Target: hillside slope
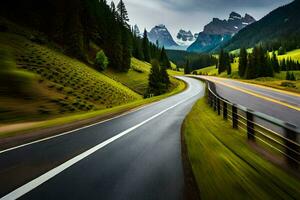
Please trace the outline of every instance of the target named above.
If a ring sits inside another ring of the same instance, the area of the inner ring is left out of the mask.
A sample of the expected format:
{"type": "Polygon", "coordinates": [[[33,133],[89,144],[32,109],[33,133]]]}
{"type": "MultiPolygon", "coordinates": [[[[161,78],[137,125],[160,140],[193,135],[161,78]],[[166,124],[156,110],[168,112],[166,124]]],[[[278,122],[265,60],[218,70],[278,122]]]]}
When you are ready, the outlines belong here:
{"type": "MultiPolygon", "coordinates": [[[[142,96],[131,90],[122,84],[100,73],[83,63],[75,59],[70,58],[57,49],[36,43],[31,41],[31,32],[16,26],[12,26],[4,32],[0,32],[0,36],[1,54],[3,54],[1,62],[5,62],[14,67],[18,73],[30,72],[30,86],[26,87],[28,91],[24,92],[21,96],[16,96],[14,87],[10,89],[11,81],[4,84],[10,90],[10,94],[3,95],[3,91],[1,91],[0,100],[0,119],[1,123],[15,121],[30,119],[30,120],[39,119],[39,120],[55,116],[76,112],[95,110],[109,108],[142,99],[142,96]],[[30,95],[25,93],[30,91],[30,95]]],[[[15,75],[13,79],[18,79],[15,75]]]]}
{"type": "Polygon", "coordinates": [[[298,41],[298,45],[300,40],[299,34],[300,35],[300,0],[296,0],[291,3],[285,6],[278,8],[270,13],[260,20],[250,25],[243,29],[237,34],[233,37],[231,41],[225,46],[227,50],[232,50],[237,49],[241,47],[252,47],[257,44],[261,42],[272,42],[279,41],[285,43],[289,43],[293,42],[298,41]]]}
{"type": "MultiPolygon", "coordinates": [[[[132,90],[136,92],[141,95],[145,95],[147,91],[148,87],[148,78],[150,73],[151,67],[149,63],[141,61],[135,58],[131,58],[131,67],[127,73],[119,73],[112,69],[107,69],[104,73],[104,74],[113,79],[119,82],[120,82],[132,90]]],[[[170,91],[177,87],[178,86],[178,82],[175,78],[171,77],[170,78],[171,82],[171,86],[169,89],[170,91]]],[[[184,73],[171,70],[168,70],[169,75],[184,75],[182,74],[184,73]]]]}

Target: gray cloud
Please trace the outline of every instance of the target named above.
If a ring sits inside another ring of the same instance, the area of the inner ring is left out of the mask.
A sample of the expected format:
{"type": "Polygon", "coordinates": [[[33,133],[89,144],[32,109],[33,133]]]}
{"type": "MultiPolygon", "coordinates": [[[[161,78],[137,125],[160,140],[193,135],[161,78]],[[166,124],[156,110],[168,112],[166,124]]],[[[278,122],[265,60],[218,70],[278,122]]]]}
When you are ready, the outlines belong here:
{"type": "MultiPolygon", "coordinates": [[[[155,25],[160,24],[165,24],[174,36],[181,28],[195,32],[193,33],[202,31],[204,25],[211,21],[214,16],[223,19],[227,19],[231,11],[236,11],[243,15],[247,12],[257,19],[259,19],[277,7],[291,2],[293,0],[124,0],[128,10],[131,24],[138,24],[141,29],[145,28],[150,29],[155,25]]],[[[118,0],[113,0],[117,3],[118,0]]]]}

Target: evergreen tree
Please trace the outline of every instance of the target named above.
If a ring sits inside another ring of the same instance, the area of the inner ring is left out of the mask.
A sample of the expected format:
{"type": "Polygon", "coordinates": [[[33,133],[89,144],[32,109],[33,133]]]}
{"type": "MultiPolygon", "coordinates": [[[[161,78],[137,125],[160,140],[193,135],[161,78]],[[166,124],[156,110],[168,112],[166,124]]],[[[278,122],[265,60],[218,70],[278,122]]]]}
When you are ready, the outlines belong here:
{"type": "Polygon", "coordinates": [[[164,84],[165,84],[166,88],[166,90],[169,86],[171,82],[170,81],[169,76],[167,72],[167,67],[163,66],[160,67],[161,82],[164,84]]]}
{"type": "Polygon", "coordinates": [[[113,1],[112,0],[110,8],[112,13],[113,13],[114,16],[117,21],[118,18],[118,13],[116,9],[116,7],[113,1]]]}
{"type": "Polygon", "coordinates": [[[117,8],[119,19],[123,25],[124,26],[128,28],[129,28],[128,21],[129,23],[129,19],[127,10],[123,1],[124,0],[120,0],[119,5],[118,3],[117,8]]]}
{"type": "Polygon", "coordinates": [[[244,77],[245,75],[246,70],[248,62],[248,54],[246,48],[242,48],[240,49],[239,64],[239,75],[240,77],[244,77]]]}
{"type": "Polygon", "coordinates": [[[161,51],[160,57],[159,59],[161,66],[163,66],[167,68],[171,68],[171,65],[169,59],[167,55],[164,46],[161,51]]]}
{"type": "Polygon", "coordinates": [[[159,61],[154,59],[151,63],[152,66],[151,69],[149,76],[149,83],[148,94],[159,95],[166,92],[167,91],[170,84],[169,75],[168,75],[166,67],[162,66],[159,65],[159,61]]]}
{"type": "Polygon", "coordinates": [[[291,79],[291,75],[289,71],[287,71],[286,74],[286,80],[290,80],[291,79]]]}
{"type": "Polygon", "coordinates": [[[190,74],[191,72],[190,63],[189,65],[189,61],[187,58],[186,63],[184,69],[184,74],[190,74]]]}
{"type": "Polygon", "coordinates": [[[155,95],[159,95],[161,92],[160,93],[161,88],[160,77],[160,69],[159,62],[156,60],[152,60],[151,65],[151,70],[149,76],[148,92],[151,96],[151,94],[155,95]]]}
{"type": "Polygon", "coordinates": [[[257,48],[256,46],[253,50],[253,53],[249,55],[248,60],[248,62],[245,74],[245,78],[248,79],[253,79],[257,77],[257,69],[256,71],[257,67],[256,68],[257,64],[256,57],[257,52],[257,48]]]}
{"type": "Polygon", "coordinates": [[[292,81],[296,81],[296,78],[293,72],[290,74],[290,80],[292,81]]]}
{"type": "Polygon", "coordinates": [[[280,67],[278,59],[276,54],[273,50],[272,57],[271,61],[274,72],[279,73],[280,71],[280,67]]]}
{"type": "Polygon", "coordinates": [[[130,69],[131,65],[131,46],[130,33],[128,29],[124,27],[123,26],[122,33],[122,62],[119,70],[125,72],[126,72],[130,69]]]}
{"type": "Polygon", "coordinates": [[[149,41],[147,36],[147,32],[145,28],[144,32],[142,46],[142,48],[144,56],[144,61],[149,62],[150,62],[150,58],[151,60],[150,56],[149,41]]]}
{"type": "Polygon", "coordinates": [[[225,58],[224,51],[222,48],[219,55],[218,70],[218,74],[220,74],[225,71],[226,71],[226,62],[225,58]]]}
{"type": "Polygon", "coordinates": [[[286,62],[285,57],[281,62],[281,71],[287,71],[286,62]]]}
{"type": "Polygon", "coordinates": [[[225,53],[226,67],[227,73],[229,76],[232,72],[231,64],[231,60],[232,60],[230,55],[227,53],[225,53]]]}
{"type": "Polygon", "coordinates": [[[278,55],[285,55],[286,53],[286,48],[282,46],[281,46],[278,51],[278,55]]]}

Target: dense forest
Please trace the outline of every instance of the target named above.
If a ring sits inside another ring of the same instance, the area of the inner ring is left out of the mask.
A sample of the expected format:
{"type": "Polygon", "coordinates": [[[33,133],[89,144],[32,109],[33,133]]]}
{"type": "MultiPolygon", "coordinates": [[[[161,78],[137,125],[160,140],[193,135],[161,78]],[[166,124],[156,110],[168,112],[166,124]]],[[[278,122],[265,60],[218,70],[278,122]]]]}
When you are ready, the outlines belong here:
{"type": "Polygon", "coordinates": [[[191,71],[192,71],[210,66],[214,65],[216,64],[218,60],[213,56],[209,54],[205,54],[195,53],[185,51],[175,50],[167,50],[167,54],[170,60],[174,62],[177,66],[181,68],[185,68],[187,65],[188,64],[190,72],[191,71]]]}
{"type": "MultiPolygon", "coordinates": [[[[159,49],[155,45],[150,43],[145,30],[146,38],[141,38],[133,34],[128,23],[129,19],[124,2],[121,0],[116,7],[113,2],[108,6],[106,0],[44,0],[46,1],[32,0],[25,1],[19,0],[14,1],[8,1],[0,7],[1,16],[6,18],[18,24],[29,27],[42,33],[33,35],[31,39],[41,43],[46,43],[52,40],[61,47],[65,53],[75,57],[86,62],[93,62],[98,52],[101,48],[108,58],[107,66],[116,70],[126,72],[130,67],[130,59],[132,55],[138,58],[150,62],[151,58],[156,58],[169,67],[167,55],[159,49]]],[[[5,26],[0,29],[5,29],[5,26]]]]}

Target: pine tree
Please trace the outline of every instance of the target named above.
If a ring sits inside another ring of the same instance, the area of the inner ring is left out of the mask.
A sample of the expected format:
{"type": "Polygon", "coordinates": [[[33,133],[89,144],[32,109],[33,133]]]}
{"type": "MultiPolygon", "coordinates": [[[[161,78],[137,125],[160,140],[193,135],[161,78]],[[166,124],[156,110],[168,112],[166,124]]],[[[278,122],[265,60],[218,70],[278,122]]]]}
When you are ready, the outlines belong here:
{"type": "Polygon", "coordinates": [[[186,62],[184,69],[184,74],[190,74],[191,72],[190,64],[189,63],[189,59],[187,59],[186,62]]]}
{"type": "Polygon", "coordinates": [[[116,7],[113,1],[112,0],[110,8],[112,13],[113,13],[114,16],[117,21],[118,18],[118,13],[116,9],[116,7]]]}
{"type": "Polygon", "coordinates": [[[128,28],[129,28],[128,21],[129,23],[129,19],[127,10],[125,5],[123,1],[124,0],[120,0],[119,5],[118,3],[117,8],[119,19],[124,26],[128,28]]]}
{"type": "Polygon", "coordinates": [[[161,86],[160,79],[160,69],[159,62],[156,60],[152,60],[151,65],[151,70],[149,76],[148,93],[150,95],[159,95],[160,93],[161,86]]]}
{"type": "Polygon", "coordinates": [[[231,64],[231,60],[232,60],[230,55],[227,53],[225,53],[226,67],[227,73],[229,76],[232,72],[231,64]]]}
{"type": "Polygon", "coordinates": [[[169,86],[171,82],[170,81],[169,76],[167,72],[167,67],[163,66],[161,66],[160,69],[161,80],[164,85],[165,83],[166,88],[164,89],[168,89],[169,86]]]}
{"type": "Polygon", "coordinates": [[[290,80],[292,81],[296,81],[296,78],[293,72],[290,74],[290,80]]]}
{"type": "Polygon", "coordinates": [[[150,56],[149,41],[147,36],[147,32],[145,28],[144,32],[142,44],[142,48],[144,56],[144,61],[149,62],[150,62],[151,58],[150,56]]]}
{"type": "Polygon", "coordinates": [[[224,67],[224,51],[222,48],[219,55],[218,70],[218,74],[221,74],[224,70],[225,72],[224,67]]]}
{"type": "Polygon", "coordinates": [[[280,71],[280,67],[278,59],[276,54],[273,50],[272,57],[271,61],[274,72],[279,73],[280,71]]]}
{"type": "Polygon", "coordinates": [[[164,46],[161,51],[160,57],[159,59],[161,66],[163,66],[167,68],[171,68],[171,65],[169,59],[167,55],[164,46]]]}
{"type": "Polygon", "coordinates": [[[291,75],[289,71],[287,71],[286,74],[286,80],[290,80],[291,79],[291,75]]]}
{"type": "Polygon", "coordinates": [[[248,54],[246,48],[242,48],[240,49],[239,64],[239,75],[240,77],[244,77],[245,75],[246,70],[248,62],[248,54]]]}
{"type": "Polygon", "coordinates": [[[281,71],[287,71],[286,62],[286,61],[284,58],[281,62],[281,71]]]}
{"type": "Polygon", "coordinates": [[[130,33],[128,29],[124,27],[123,26],[122,33],[122,61],[120,71],[126,72],[130,69],[131,65],[131,48],[130,33]]]}
{"type": "Polygon", "coordinates": [[[257,53],[257,48],[256,46],[253,50],[253,53],[249,55],[248,60],[247,68],[246,69],[245,74],[245,78],[248,79],[253,79],[257,77],[257,70],[255,69],[257,69],[256,65],[257,67],[257,62],[255,56],[257,53]]]}
{"type": "Polygon", "coordinates": [[[149,76],[149,83],[148,94],[159,95],[166,92],[167,91],[170,84],[169,75],[168,75],[166,67],[162,66],[159,65],[159,61],[154,59],[151,63],[152,66],[151,69],[149,76]]]}

